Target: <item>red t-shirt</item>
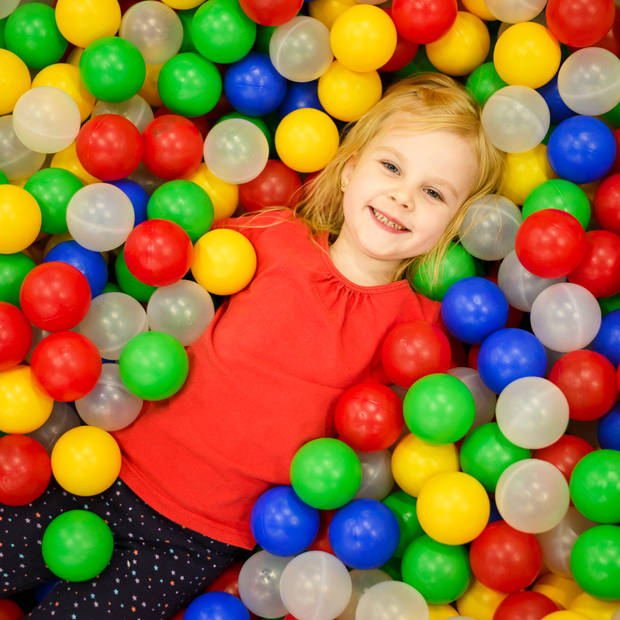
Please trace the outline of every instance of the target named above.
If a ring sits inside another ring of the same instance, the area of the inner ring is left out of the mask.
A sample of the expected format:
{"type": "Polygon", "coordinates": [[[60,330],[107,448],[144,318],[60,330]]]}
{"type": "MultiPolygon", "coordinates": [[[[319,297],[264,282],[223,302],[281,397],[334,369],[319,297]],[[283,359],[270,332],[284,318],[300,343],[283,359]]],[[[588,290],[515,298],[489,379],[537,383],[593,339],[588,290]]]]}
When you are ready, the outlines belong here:
{"type": "Polygon", "coordinates": [[[215,539],[249,549],[256,545],[250,530],[250,514],[255,500],[272,485],[290,484],[289,469],[294,454],[306,441],[334,434],[332,409],[343,390],[368,378],[384,337],[394,324],[421,318],[435,324],[441,305],[412,292],[406,280],[367,288],[351,282],[338,272],[328,256],[326,234],[313,241],[306,225],[286,211],[260,214],[252,222],[252,227],[238,227],[239,220],[229,219],[217,224],[239,230],[253,243],[258,261],[255,277],[245,289],[225,300],[203,335],[188,348],[190,371],[184,387],[170,399],[146,403],[141,415],[130,427],[114,433],[123,455],[120,477],[137,495],[170,520],[215,539]]]}

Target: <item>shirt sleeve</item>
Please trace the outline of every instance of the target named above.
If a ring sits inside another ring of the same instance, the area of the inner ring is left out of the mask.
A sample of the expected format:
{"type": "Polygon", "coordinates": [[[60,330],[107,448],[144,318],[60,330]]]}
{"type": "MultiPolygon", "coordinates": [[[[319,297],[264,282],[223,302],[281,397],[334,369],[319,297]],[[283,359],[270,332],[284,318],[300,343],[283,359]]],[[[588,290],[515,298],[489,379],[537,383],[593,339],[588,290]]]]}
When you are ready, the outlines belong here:
{"type": "Polygon", "coordinates": [[[214,221],[211,230],[220,229],[224,228],[234,230],[244,235],[252,242],[267,229],[274,225],[293,218],[292,210],[287,209],[264,211],[255,213],[251,213],[236,217],[230,217],[214,221]]]}

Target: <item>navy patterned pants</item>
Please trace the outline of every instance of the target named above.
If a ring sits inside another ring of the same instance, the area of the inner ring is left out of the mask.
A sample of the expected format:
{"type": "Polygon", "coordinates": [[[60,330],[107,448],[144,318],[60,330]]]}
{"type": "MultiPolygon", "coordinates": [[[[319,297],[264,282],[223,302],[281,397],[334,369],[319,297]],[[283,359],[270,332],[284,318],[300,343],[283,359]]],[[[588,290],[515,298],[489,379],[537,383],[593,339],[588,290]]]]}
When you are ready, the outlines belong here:
{"type": "Polygon", "coordinates": [[[108,523],[114,535],[114,552],[109,566],[95,579],[83,582],[58,582],[27,618],[65,620],[138,619],[170,618],[195,597],[230,564],[248,556],[247,551],[209,538],[172,522],[155,511],[134,494],[120,479],[102,494],[90,497],[78,497],[63,491],[53,479],[46,492],[31,504],[16,507],[0,504],[0,599],[55,579],[54,575],[45,567],[41,551],[41,538],[46,527],[52,519],[68,509],[86,509],[98,514],[108,523]]]}

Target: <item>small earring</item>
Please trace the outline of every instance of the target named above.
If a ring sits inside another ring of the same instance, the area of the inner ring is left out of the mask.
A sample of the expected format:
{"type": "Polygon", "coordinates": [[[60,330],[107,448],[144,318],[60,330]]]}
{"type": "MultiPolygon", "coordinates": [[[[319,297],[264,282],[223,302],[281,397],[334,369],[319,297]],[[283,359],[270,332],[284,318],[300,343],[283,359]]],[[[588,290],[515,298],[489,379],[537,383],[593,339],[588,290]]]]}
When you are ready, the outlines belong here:
{"type": "Polygon", "coordinates": [[[343,193],[347,186],[348,182],[342,181],[340,185],[340,189],[343,193]]]}

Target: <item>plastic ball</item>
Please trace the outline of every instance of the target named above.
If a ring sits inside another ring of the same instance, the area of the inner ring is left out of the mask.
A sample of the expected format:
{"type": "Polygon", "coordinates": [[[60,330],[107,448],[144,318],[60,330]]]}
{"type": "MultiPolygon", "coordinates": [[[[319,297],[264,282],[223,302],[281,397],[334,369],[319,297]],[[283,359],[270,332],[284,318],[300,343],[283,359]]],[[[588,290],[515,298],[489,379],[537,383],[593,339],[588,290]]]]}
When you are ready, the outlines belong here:
{"type": "Polygon", "coordinates": [[[428,620],[429,616],[428,606],[422,595],[413,587],[405,583],[397,581],[385,581],[373,585],[364,591],[358,602],[355,616],[356,620],[387,620],[389,614],[394,614],[394,617],[405,617],[409,615],[420,620],[428,620]]]}
{"type": "Polygon", "coordinates": [[[408,494],[399,490],[386,497],[383,502],[393,513],[398,521],[400,532],[400,537],[398,547],[394,553],[395,557],[402,557],[403,553],[406,548],[414,539],[423,534],[416,512],[416,507],[417,499],[408,494]]]}
{"type": "Polygon", "coordinates": [[[0,253],[9,254],[22,251],[35,241],[41,227],[41,211],[36,201],[28,191],[16,186],[6,184],[0,186],[0,253]]]}
{"type": "Polygon", "coordinates": [[[137,94],[125,101],[116,103],[110,102],[98,101],[94,107],[92,113],[93,117],[104,114],[113,114],[121,116],[130,121],[142,133],[146,127],[154,118],[154,114],[152,109],[145,99],[138,95],[137,94]]]}
{"type": "Polygon", "coordinates": [[[75,405],[81,419],[87,424],[101,428],[107,431],[117,431],[130,425],[138,416],[141,411],[143,403],[141,399],[130,393],[121,381],[118,364],[107,363],[102,366],[101,373],[93,389],[85,396],[76,400],[75,405]]]}
{"type": "Polygon", "coordinates": [[[499,512],[504,520],[515,529],[528,533],[539,533],[549,530],[557,525],[565,515],[568,509],[570,500],[568,485],[562,473],[554,465],[537,459],[524,459],[509,466],[501,475],[497,484],[495,498],[499,512]]]}
{"type": "Polygon", "coordinates": [[[69,171],[79,178],[82,183],[87,184],[100,182],[98,181],[100,180],[93,176],[86,171],[80,162],[77,156],[75,141],[65,149],[53,155],[50,166],[54,168],[60,168],[69,171]]]}
{"type": "Polygon", "coordinates": [[[98,514],[85,510],[69,510],[58,515],[46,527],[42,538],[41,549],[45,563],[52,573],[64,580],[72,582],[80,582],[92,579],[102,572],[109,563],[113,553],[114,543],[113,535],[108,525],[98,514]]]}
{"type": "Polygon", "coordinates": [[[90,251],[85,248],[74,241],[66,241],[60,243],[52,248],[45,256],[44,262],[56,261],[60,262],[64,262],[75,267],[84,274],[88,281],[91,291],[91,295],[93,298],[102,293],[107,282],[108,272],[106,261],[100,253],[90,251]]]}
{"type": "Polygon", "coordinates": [[[28,177],[41,168],[45,160],[45,154],[36,152],[29,149],[19,140],[13,128],[12,115],[0,116],[0,168],[9,180],[21,180],[28,177]]]}
{"type": "Polygon", "coordinates": [[[51,456],[52,472],[57,482],[68,492],[80,496],[91,496],[101,493],[110,487],[118,476],[121,465],[121,455],[119,447],[114,438],[104,430],[93,426],[80,426],[69,430],[59,438],[54,447],[51,456]]]}
{"type": "Polygon", "coordinates": [[[143,131],[144,150],[143,159],[144,164],[148,170],[157,176],[166,179],[186,177],[196,172],[202,160],[203,152],[203,140],[199,131],[191,121],[181,116],[175,115],[164,115],[154,119],[143,131]]]}
{"type": "Polygon", "coordinates": [[[325,111],[318,97],[318,80],[314,80],[309,82],[289,82],[286,94],[278,110],[279,117],[283,118],[293,111],[303,108],[313,108],[321,111],[325,111]]]}
{"type": "Polygon", "coordinates": [[[620,615],[620,608],[617,601],[605,601],[595,597],[584,591],[571,601],[569,609],[575,613],[581,614],[589,619],[597,618],[600,615],[610,620],[617,620],[617,616],[620,615]],[[615,612],[618,612],[615,619],[613,617],[615,612]]]}
{"type": "Polygon", "coordinates": [[[241,7],[246,15],[255,22],[264,26],[278,26],[289,22],[298,13],[302,6],[304,0],[240,0],[241,7]]]}
{"type": "Polygon", "coordinates": [[[45,423],[27,435],[38,441],[50,455],[56,442],[65,432],[80,425],[81,423],[79,418],[72,407],[66,403],[55,402],[52,411],[45,423]]]}
{"type": "Polygon", "coordinates": [[[339,145],[339,137],[338,130],[333,120],[324,112],[311,108],[304,108],[293,111],[282,119],[276,130],[275,137],[275,144],[278,155],[285,165],[299,172],[312,172],[322,169],[333,157],[339,145]]]}
{"type": "MultiPolygon", "coordinates": [[[[114,269],[117,282],[119,287],[122,292],[141,302],[147,302],[156,289],[156,287],[150,286],[139,281],[128,269],[125,260],[122,248],[114,264],[114,269]]],[[[112,292],[120,292],[118,291],[109,291],[112,292]]]]}
{"type": "Polygon", "coordinates": [[[131,393],[145,400],[155,401],[168,398],[180,390],[186,380],[189,369],[188,355],[180,342],[168,334],[152,331],[137,335],[126,344],[119,358],[119,367],[121,379],[131,393]]]}
{"type": "Polygon", "coordinates": [[[619,450],[620,442],[620,405],[616,405],[599,421],[597,432],[599,443],[602,448],[619,450]]]}
{"type": "Polygon", "coordinates": [[[557,73],[551,80],[537,90],[544,98],[549,108],[552,124],[556,125],[562,121],[574,115],[574,112],[569,108],[566,105],[559,93],[558,86],[558,77],[557,73]]]}
{"type": "Polygon", "coordinates": [[[295,82],[307,82],[318,79],[325,72],[332,62],[333,54],[330,45],[330,33],[323,23],[316,19],[306,16],[298,16],[276,28],[270,40],[269,47],[269,55],[276,70],[284,77],[295,82]]]}
{"type": "Polygon", "coordinates": [[[70,200],[67,207],[66,216],[68,229],[73,238],[81,245],[90,250],[99,252],[111,250],[123,244],[132,230],[134,223],[134,212],[132,204],[124,192],[111,184],[103,183],[95,183],[86,186],[77,191],[70,200]]]}
{"type": "Polygon", "coordinates": [[[16,103],[23,94],[28,91],[31,85],[31,80],[28,68],[24,62],[17,54],[5,49],[0,49],[0,115],[11,113],[16,103]]]}
{"type": "Polygon", "coordinates": [[[616,156],[616,145],[613,133],[603,121],[589,116],[574,116],[563,121],[554,129],[548,143],[548,153],[549,163],[558,176],[579,184],[587,183],[598,180],[607,174],[612,166],[616,156]]]}
{"type": "Polygon", "coordinates": [[[554,612],[559,608],[551,599],[539,593],[530,591],[522,591],[510,595],[503,600],[497,608],[495,612],[495,620],[539,620],[544,616],[554,612]]]}
{"type": "Polygon", "coordinates": [[[399,34],[409,41],[420,44],[426,44],[435,41],[445,34],[456,20],[457,14],[457,3],[452,0],[426,0],[419,2],[412,0],[395,0],[392,5],[392,17],[399,34]]]}
{"type": "Polygon", "coordinates": [[[540,144],[529,151],[522,153],[507,153],[505,163],[504,172],[499,190],[499,193],[506,197],[516,204],[523,204],[528,195],[539,185],[555,176],[547,157],[547,148],[545,144],[540,144]]]}
{"type": "Polygon", "coordinates": [[[19,306],[19,298],[21,285],[26,275],[35,267],[35,263],[27,255],[20,253],[0,255],[0,300],[11,304],[15,306],[19,306]]]}
{"type": "Polygon", "coordinates": [[[585,347],[594,339],[600,327],[601,321],[601,313],[600,308],[593,295],[584,288],[576,284],[568,283],[561,283],[552,285],[541,292],[532,305],[530,319],[533,332],[541,343],[554,351],[567,352],[585,347]]]}
{"type": "MultiPolygon", "coordinates": [[[[32,341],[32,329],[28,320],[21,310],[13,305],[4,301],[0,301],[0,371],[6,370],[22,362],[30,349],[32,341]]],[[[399,399],[394,395],[397,400],[399,399]]]]}
{"type": "Polygon", "coordinates": [[[528,22],[540,14],[545,9],[546,0],[485,0],[487,8],[494,18],[506,23],[511,23],[528,22]]]}
{"type": "Polygon", "coordinates": [[[354,499],[371,499],[379,501],[383,500],[390,492],[394,486],[394,479],[391,472],[391,453],[388,449],[376,452],[356,452],[362,468],[362,480],[358,492],[355,494],[354,499]]]}
{"type": "Polygon", "coordinates": [[[117,0],[57,0],[55,14],[56,22],[60,31],[65,38],[78,47],[85,48],[97,39],[113,36],[118,30],[121,23],[121,10],[117,0]]]}
{"type": "MultiPolygon", "coordinates": [[[[355,620],[355,616],[360,598],[372,587],[377,584],[385,582],[392,581],[390,576],[382,570],[375,569],[369,570],[352,570],[350,573],[352,584],[352,592],[347,606],[344,611],[340,614],[339,620],[355,620]]],[[[370,602],[370,608],[366,607],[369,603],[364,603],[364,611],[360,610],[360,613],[370,613],[374,611],[374,602],[370,602]]],[[[396,605],[397,601],[392,597],[390,597],[390,605],[396,605]]],[[[386,602],[386,599],[380,599],[376,603],[386,602]]],[[[400,584],[408,589],[412,589],[404,584],[400,584]]],[[[371,618],[380,617],[380,615],[370,616],[371,618]]],[[[391,596],[387,591],[385,596],[391,596]]],[[[409,603],[414,603],[410,599],[409,603]]]]}
{"type": "Polygon", "coordinates": [[[604,179],[598,187],[594,196],[594,200],[593,204],[594,214],[601,227],[617,234],[620,234],[620,174],[616,173],[611,175],[604,179]]]}
{"type": "Polygon", "coordinates": [[[30,437],[19,435],[7,435],[0,438],[0,478],[2,482],[0,486],[0,502],[5,505],[22,506],[34,501],[45,491],[51,478],[51,468],[49,456],[41,444],[30,437]]]}
{"type": "Polygon", "coordinates": [[[586,2],[579,0],[568,2],[561,0],[548,0],[545,15],[549,28],[558,39],[567,45],[575,47],[585,47],[593,45],[602,39],[614,23],[614,4],[612,0],[594,0],[586,2]]]}
{"type": "Polygon", "coordinates": [[[580,223],[584,229],[588,228],[591,215],[590,203],[588,197],[584,191],[574,183],[563,179],[551,179],[536,187],[528,196],[523,205],[523,215],[524,219],[536,212],[548,209],[554,209],[564,211],[575,217],[580,223]]]}
{"type": "Polygon", "coordinates": [[[602,319],[601,327],[592,343],[592,349],[596,352],[604,356],[615,366],[620,365],[620,311],[614,310],[605,315],[602,319]]]}
{"type": "Polygon", "coordinates": [[[246,211],[253,211],[272,206],[281,206],[294,207],[300,199],[302,183],[298,173],[294,171],[278,160],[274,159],[269,159],[264,169],[255,179],[243,184],[239,188],[239,202],[246,211]]]}
{"type": "Polygon", "coordinates": [[[522,152],[530,150],[542,141],[548,131],[550,122],[549,109],[542,96],[530,87],[519,85],[503,87],[497,91],[488,99],[483,108],[482,121],[486,134],[496,147],[507,152],[522,152]]]}
{"type": "Polygon", "coordinates": [[[332,555],[321,551],[308,551],[292,559],[285,568],[280,579],[280,592],[283,603],[287,610],[296,617],[301,618],[307,617],[332,618],[337,617],[347,606],[352,590],[351,579],[343,563],[332,555]]]}
{"type": "Polygon", "coordinates": [[[491,618],[495,610],[500,603],[506,596],[506,594],[489,588],[474,578],[470,586],[467,590],[455,603],[460,615],[454,615],[451,620],[475,620],[479,618],[491,618]]]}
{"type": "Polygon", "coordinates": [[[475,404],[475,417],[471,427],[470,432],[484,424],[490,422],[493,417],[495,412],[496,396],[483,382],[476,369],[464,367],[455,367],[448,370],[447,374],[454,376],[464,383],[468,388],[474,398],[475,404]]]}
{"type": "Polygon", "coordinates": [[[147,205],[149,198],[148,194],[137,182],[127,179],[124,179],[110,183],[120,189],[127,195],[131,202],[134,210],[135,225],[136,225],[144,221],[147,217],[147,205]]]}

